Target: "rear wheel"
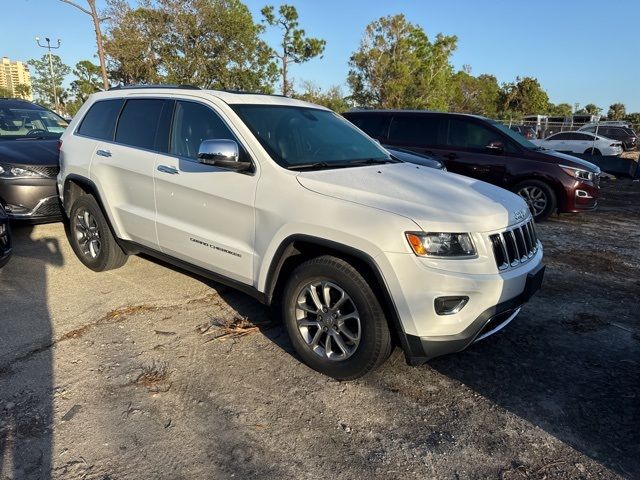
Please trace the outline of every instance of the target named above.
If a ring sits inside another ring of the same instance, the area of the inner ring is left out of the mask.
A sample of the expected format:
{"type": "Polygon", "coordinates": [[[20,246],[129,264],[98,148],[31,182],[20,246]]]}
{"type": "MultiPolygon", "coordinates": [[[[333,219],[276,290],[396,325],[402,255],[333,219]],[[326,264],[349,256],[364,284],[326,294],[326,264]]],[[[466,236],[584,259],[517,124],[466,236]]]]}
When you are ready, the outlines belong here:
{"type": "Polygon", "coordinates": [[[70,223],[67,232],[68,238],[73,250],[84,265],[95,271],[105,271],[118,268],[125,264],[128,257],[116,242],[102,211],[95,199],[92,195],[82,195],[73,203],[70,213],[70,223]]]}
{"type": "Polygon", "coordinates": [[[531,179],[518,183],[513,190],[524,199],[528,206],[535,220],[540,221],[546,219],[556,210],[557,202],[555,194],[550,186],[544,182],[531,179]]]}
{"type": "Polygon", "coordinates": [[[307,365],[324,374],[340,380],[351,380],[362,376],[380,366],[390,355],[392,346],[390,332],[379,300],[365,279],[347,261],[331,256],[321,256],[303,263],[292,272],[283,293],[283,311],[286,328],[294,348],[307,365]]]}

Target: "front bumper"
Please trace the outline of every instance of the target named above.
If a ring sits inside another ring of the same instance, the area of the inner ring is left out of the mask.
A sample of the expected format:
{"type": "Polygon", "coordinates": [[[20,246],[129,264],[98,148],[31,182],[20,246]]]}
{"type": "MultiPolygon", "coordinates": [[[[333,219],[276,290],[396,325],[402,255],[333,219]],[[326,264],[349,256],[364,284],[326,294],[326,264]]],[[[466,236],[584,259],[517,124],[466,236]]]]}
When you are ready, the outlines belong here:
{"type": "Polygon", "coordinates": [[[411,364],[420,364],[436,357],[464,350],[472,344],[485,338],[501,330],[517,316],[521,308],[541,287],[545,269],[545,264],[539,264],[535,269],[527,274],[527,279],[524,290],[517,296],[487,309],[480,315],[466,328],[461,332],[453,335],[445,336],[422,337],[410,335],[407,336],[409,351],[407,356],[411,364]]]}
{"type": "Polygon", "coordinates": [[[412,254],[386,253],[376,258],[390,293],[401,328],[400,339],[409,363],[418,364],[435,357],[463,350],[478,338],[504,326],[517,311],[540,286],[544,274],[543,249],[539,243],[537,252],[523,263],[503,271],[495,271],[496,261],[490,246],[477,240],[478,257],[474,260],[447,261],[431,263],[412,254]],[[436,298],[449,296],[469,298],[467,302],[459,311],[440,315],[436,310],[436,298]],[[493,268],[495,273],[488,273],[493,268]]]}
{"type": "Polygon", "coordinates": [[[56,178],[44,178],[42,179],[0,179],[0,201],[4,207],[9,218],[13,220],[28,221],[34,223],[56,221],[62,219],[62,213],[58,196],[56,178]]]}
{"type": "Polygon", "coordinates": [[[597,201],[599,197],[599,187],[592,183],[575,181],[570,184],[565,186],[565,197],[564,208],[560,208],[562,213],[576,213],[587,210],[594,210],[597,206],[597,201]]]}

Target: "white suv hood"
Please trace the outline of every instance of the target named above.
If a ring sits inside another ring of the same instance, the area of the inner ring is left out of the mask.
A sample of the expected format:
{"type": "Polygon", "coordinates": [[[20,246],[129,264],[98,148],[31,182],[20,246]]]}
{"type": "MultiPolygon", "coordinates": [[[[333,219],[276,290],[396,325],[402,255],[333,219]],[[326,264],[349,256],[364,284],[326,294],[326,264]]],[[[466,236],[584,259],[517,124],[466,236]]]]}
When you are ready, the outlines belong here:
{"type": "Polygon", "coordinates": [[[426,231],[463,232],[484,232],[502,229],[520,221],[529,216],[528,207],[520,197],[506,190],[478,180],[451,173],[405,163],[302,172],[296,177],[302,186],[317,193],[387,211],[410,218],[426,231]]]}

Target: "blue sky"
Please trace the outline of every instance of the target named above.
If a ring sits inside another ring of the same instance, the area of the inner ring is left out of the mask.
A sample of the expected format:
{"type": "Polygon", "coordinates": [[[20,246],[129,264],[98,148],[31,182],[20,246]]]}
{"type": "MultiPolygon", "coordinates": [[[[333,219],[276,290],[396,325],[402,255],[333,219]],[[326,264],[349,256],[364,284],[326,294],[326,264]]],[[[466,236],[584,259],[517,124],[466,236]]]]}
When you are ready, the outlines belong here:
{"type": "MultiPolygon", "coordinates": [[[[627,111],[640,112],[640,3],[636,0],[619,0],[614,2],[550,0],[524,1],[476,0],[287,0],[298,8],[302,25],[309,35],[323,38],[328,42],[324,57],[292,68],[294,80],[311,80],[323,87],[340,84],[347,93],[345,81],[349,56],[357,47],[366,24],[384,15],[404,13],[411,22],[421,25],[430,37],[439,32],[458,35],[458,48],[453,57],[454,66],[471,65],[473,74],[490,73],[496,75],[500,82],[513,80],[517,76],[533,76],[538,78],[554,103],[584,104],[592,102],[606,110],[610,104],[619,101],[625,103],[627,111]]],[[[56,0],[3,0],[0,35],[0,55],[22,60],[41,56],[45,51],[36,46],[34,39],[36,35],[62,39],[62,48],[58,51],[68,65],[95,55],[95,38],[89,18],[71,7],[56,0]]],[[[268,1],[262,0],[245,0],[255,17],[259,19],[259,9],[268,1]]],[[[274,46],[277,39],[275,32],[268,32],[264,38],[274,46]]]]}

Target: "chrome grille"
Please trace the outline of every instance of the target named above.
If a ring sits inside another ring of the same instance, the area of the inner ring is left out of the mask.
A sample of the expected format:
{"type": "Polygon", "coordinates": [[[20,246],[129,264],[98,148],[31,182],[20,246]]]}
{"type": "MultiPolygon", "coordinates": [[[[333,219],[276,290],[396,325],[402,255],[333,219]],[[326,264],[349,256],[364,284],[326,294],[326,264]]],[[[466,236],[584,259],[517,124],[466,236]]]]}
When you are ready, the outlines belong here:
{"type": "Polygon", "coordinates": [[[490,239],[498,269],[502,271],[526,262],[536,254],[538,249],[538,240],[533,219],[525,223],[507,230],[501,233],[490,235],[490,239]]]}

